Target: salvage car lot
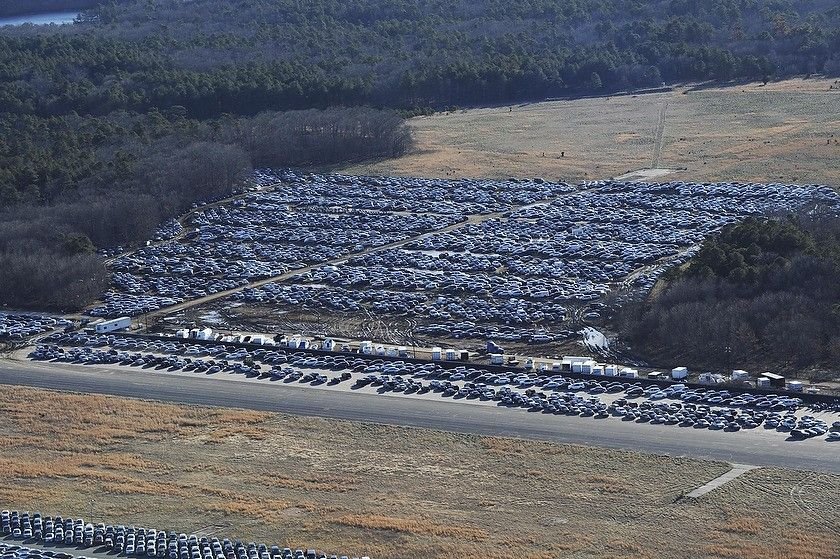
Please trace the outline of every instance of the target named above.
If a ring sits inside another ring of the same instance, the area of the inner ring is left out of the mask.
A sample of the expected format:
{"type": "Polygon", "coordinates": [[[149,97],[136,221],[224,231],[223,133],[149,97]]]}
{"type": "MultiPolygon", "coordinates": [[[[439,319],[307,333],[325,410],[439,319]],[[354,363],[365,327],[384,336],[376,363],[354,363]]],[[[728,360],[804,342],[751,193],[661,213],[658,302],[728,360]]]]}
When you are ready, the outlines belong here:
{"type": "Polygon", "coordinates": [[[703,429],[734,433],[755,430],[793,440],[822,437],[827,443],[833,440],[830,430],[840,419],[840,403],[806,405],[796,397],[746,393],[738,394],[723,390],[690,388],[678,383],[667,385],[645,384],[620,378],[586,379],[567,374],[541,375],[515,371],[501,373],[466,365],[449,369],[434,363],[416,363],[397,360],[365,359],[351,354],[319,355],[273,348],[255,348],[192,344],[184,340],[147,340],[142,338],[75,333],[49,335],[28,357],[34,360],[90,365],[117,366],[157,371],[162,374],[235,375],[299,386],[469,402],[545,414],[678,427],[690,432],[703,429]]]}
{"type": "MultiPolygon", "coordinates": [[[[39,512],[31,512],[3,509],[0,513],[0,530],[5,537],[25,543],[30,542],[58,548],[93,549],[97,552],[127,557],[142,557],[166,559],[338,559],[338,556],[309,548],[299,549],[213,537],[208,537],[140,527],[87,522],[82,518],[43,515],[39,512]]],[[[0,542],[0,551],[3,559],[70,559],[75,555],[60,551],[35,549],[0,542]]]]}
{"type": "Polygon", "coordinates": [[[364,320],[367,315],[405,323],[405,330],[428,339],[500,340],[532,344],[560,343],[577,336],[575,327],[582,319],[597,324],[610,314],[603,301],[620,301],[646,293],[668,267],[687,261],[707,235],[745,217],[818,208],[840,214],[840,195],[825,186],[810,185],[710,183],[631,183],[619,181],[587,181],[574,186],[537,179],[497,181],[453,180],[309,174],[266,170],[255,173],[253,183],[268,187],[192,213],[180,232],[170,224],[177,237],[116,258],[112,264],[113,286],[103,305],[89,311],[96,316],[139,315],[232,289],[222,306],[266,310],[266,316],[290,313],[314,324],[320,314],[335,320],[328,328],[341,329],[342,320],[364,320]]]}

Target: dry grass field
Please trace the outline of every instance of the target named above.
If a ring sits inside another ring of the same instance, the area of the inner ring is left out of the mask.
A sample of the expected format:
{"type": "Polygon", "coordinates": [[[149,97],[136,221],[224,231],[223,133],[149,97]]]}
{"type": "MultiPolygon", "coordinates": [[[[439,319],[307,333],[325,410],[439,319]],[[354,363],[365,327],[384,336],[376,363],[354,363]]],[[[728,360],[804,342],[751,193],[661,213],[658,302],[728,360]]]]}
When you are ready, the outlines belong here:
{"type": "Polygon", "coordinates": [[[257,539],[269,543],[304,545],[378,558],[453,557],[467,558],[541,557],[833,559],[840,548],[837,520],[840,477],[770,469],[756,470],[721,489],[693,502],[680,496],[729,469],[724,464],[608,450],[232,410],[169,405],[126,399],[5,387],[0,394],[0,472],[0,506],[86,516],[105,521],[257,539]]]}
{"type": "Polygon", "coordinates": [[[504,178],[510,176],[573,180],[607,178],[650,167],[677,169],[667,177],[701,181],[776,181],[840,185],[840,83],[826,79],[797,79],[765,85],[758,83],[711,89],[679,88],[671,92],[549,102],[468,110],[411,119],[418,142],[415,152],[399,159],[352,167],[347,172],[438,177],[475,177],[504,178]],[[664,125],[660,130],[660,117],[664,109],[664,125]],[[657,150],[657,137],[661,135],[661,149],[657,150]]]}

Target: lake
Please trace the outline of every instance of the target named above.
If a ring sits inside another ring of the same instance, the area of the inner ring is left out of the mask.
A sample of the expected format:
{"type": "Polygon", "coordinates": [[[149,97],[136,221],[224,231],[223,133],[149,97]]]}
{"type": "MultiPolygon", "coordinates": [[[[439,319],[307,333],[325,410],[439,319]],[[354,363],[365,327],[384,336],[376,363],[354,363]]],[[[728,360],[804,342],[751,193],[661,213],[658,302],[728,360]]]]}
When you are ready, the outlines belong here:
{"type": "Polygon", "coordinates": [[[49,24],[65,24],[72,23],[79,13],[78,11],[69,11],[65,12],[54,12],[35,14],[22,15],[10,17],[0,17],[0,26],[9,25],[21,25],[27,23],[38,25],[49,24]]]}

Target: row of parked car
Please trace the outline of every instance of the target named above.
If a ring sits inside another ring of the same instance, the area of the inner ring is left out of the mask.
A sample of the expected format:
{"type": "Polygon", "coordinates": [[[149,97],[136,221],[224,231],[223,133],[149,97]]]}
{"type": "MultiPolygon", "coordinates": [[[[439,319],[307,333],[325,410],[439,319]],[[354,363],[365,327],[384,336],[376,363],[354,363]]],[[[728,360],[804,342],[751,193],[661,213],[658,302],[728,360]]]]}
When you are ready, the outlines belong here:
{"type": "MultiPolygon", "coordinates": [[[[39,512],[20,512],[16,510],[1,510],[0,517],[3,534],[16,539],[25,540],[47,545],[81,548],[97,548],[97,552],[102,551],[126,557],[142,557],[166,559],[339,559],[337,555],[311,549],[296,549],[228,539],[210,538],[169,531],[130,526],[88,522],[81,518],[43,515],[39,512]]],[[[63,552],[32,550],[27,548],[0,543],[3,559],[71,559],[73,555],[63,552]],[[15,557],[6,557],[7,552],[15,557]]],[[[348,559],[343,554],[340,559],[348,559]]]]}
{"type": "Polygon", "coordinates": [[[21,341],[30,337],[55,329],[66,327],[72,323],[64,318],[31,313],[8,313],[0,312],[0,342],[5,341],[21,341]]]}
{"type": "MultiPolygon", "coordinates": [[[[562,415],[594,416],[600,418],[613,416],[636,421],[718,429],[724,417],[728,431],[763,426],[801,438],[827,434],[830,427],[826,422],[809,416],[796,417],[805,406],[800,398],[780,395],[735,393],[724,390],[690,388],[683,384],[644,384],[624,379],[586,379],[562,374],[544,375],[513,370],[503,374],[467,364],[447,369],[436,363],[420,363],[383,359],[371,360],[349,354],[322,355],[316,356],[299,351],[270,348],[234,348],[223,345],[197,345],[185,340],[147,340],[116,335],[72,334],[52,334],[44,342],[74,346],[67,349],[58,345],[39,345],[29,356],[33,359],[88,364],[112,364],[164,371],[183,371],[210,374],[226,372],[290,383],[317,385],[335,385],[346,382],[358,389],[370,386],[378,391],[411,394],[438,393],[444,397],[497,401],[498,405],[562,415]],[[600,399],[603,394],[623,396],[616,406],[600,399]]],[[[840,403],[818,407],[820,411],[840,411],[840,403]]]]}
{"type": "Polygon", "coordinates": [[[12,542],[0,542],[0,556],[3,559],[75,559],[89,559],[83,556],[75,556],[69,553],[30,547],[23,545],[18,545],[12,542]]]}
{"type": "Polygon", "coordinates": [[[346,207],[355,210],[372,209],[395,212],[430,212],[438,214],[483,214],[507,211],[514,207],[536,203],[561,193],[574,192],[576,187],[567,183],[547,181],[541,178],[500,180],[462,179],[449,180],[428,178],[355,176],[340,174],[324,174],[304,173],[291,170],[276,170],[264,169],[255,172],[253,180],[258,184],[268,186],[279,182],[288,186],[281,192],[287,196],[281,200],[286,203],[298,206],[308,205],[321,208],[346,207]],[[304,191],[296,190],[300,186],[305,187],[304,191]]]}

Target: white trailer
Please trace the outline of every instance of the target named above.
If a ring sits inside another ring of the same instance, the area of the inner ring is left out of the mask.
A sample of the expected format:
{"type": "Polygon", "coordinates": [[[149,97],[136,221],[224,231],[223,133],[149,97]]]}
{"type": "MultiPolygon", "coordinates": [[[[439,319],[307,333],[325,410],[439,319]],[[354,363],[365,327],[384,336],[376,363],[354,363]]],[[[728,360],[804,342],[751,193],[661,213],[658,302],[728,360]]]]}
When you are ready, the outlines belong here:
{"type": "Polygon", "coordinates": [[[730,379],[737,382],[749,380],[749,372],[743,370],[737,369],[733,370],[730,376],[730,379]]]}
{"type": "Polygon", "coordinates": [[[682,366],[680,367],[676,367],[671,370],[671,378],[675,380],[679,380],[687,378],[688,374],[688,369],[682,366]]]}
{"type": "Polygon", "coordinates": [[[95,325],[95,332],[100,334],[105,333],[128,329],[131,325],[131,317],[121,317],[115,319],[104,321],[95,325]]]}

